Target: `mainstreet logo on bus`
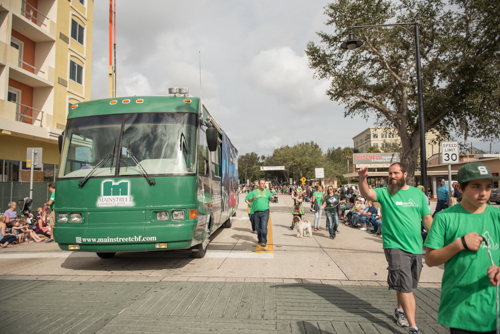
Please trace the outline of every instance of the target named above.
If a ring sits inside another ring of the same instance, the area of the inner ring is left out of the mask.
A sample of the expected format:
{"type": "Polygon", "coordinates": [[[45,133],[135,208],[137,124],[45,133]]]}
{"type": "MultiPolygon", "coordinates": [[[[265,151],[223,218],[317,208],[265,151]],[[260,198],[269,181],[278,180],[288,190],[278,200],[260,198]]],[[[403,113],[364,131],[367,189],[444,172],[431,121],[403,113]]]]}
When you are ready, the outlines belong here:
{"type": "Polygon", "coordinates": [[[99,207],[125,206],[134,206],[133,198],[130,194],[130,185],[129,181],[121,181],[116,183],[111,180],[104,180],[101,185],[101,197],[98,198],[97,205],[99,207]]]}

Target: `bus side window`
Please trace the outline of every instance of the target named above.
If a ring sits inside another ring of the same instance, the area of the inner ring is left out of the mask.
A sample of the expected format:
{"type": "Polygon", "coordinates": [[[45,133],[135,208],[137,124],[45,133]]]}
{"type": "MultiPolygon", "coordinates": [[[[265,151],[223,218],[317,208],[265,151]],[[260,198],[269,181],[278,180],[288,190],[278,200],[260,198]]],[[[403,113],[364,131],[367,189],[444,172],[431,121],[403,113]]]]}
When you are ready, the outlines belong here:
{"type": "Polygon", "coordinates": [[[222,173],[221,172],[222,149],[222,145],[220,143],[217,147],[216,151],[212,152],[211,151],[212,157],[212,163],[214,171],[215,176],[217,177],[221,177],[222,173]]]}
{"type": "Polygon", "coordinates": [[[208,156],[209,152],[208,147],[205,130],[201,129],[199,131],[199,137],[198,158],[198,167],[199,175],[202,176],[208,176],[209,174],[209,167],[208,156]]]}

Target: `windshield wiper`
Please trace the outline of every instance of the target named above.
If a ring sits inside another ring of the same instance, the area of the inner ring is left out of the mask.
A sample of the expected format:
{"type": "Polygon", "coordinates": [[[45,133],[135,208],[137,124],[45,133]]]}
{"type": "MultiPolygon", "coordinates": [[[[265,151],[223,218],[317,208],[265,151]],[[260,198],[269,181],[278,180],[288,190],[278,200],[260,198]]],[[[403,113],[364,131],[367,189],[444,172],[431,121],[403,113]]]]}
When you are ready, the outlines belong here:
{"type": "Polygon", "coordinates": [[[99,161],[89,174],[88,174],[78,183],[79,188],[83,188],[83,187],[88,180],[88,179],[92,177],[92,176],[97,170],[97,169],[103,165],[108,162],[108,160],[115,154],[111,153],[108,153],[104,158],[99,161]]]}
{"type": "Polygon", "coordinates": [[[130,149],[127,149],[127,154],[129,155],[139,168],[143,175],[146,179],[149,185],[151,186],[156,184],[155,179],[150,177],[141,165],[136,158],[132,153],[130,149]]]}

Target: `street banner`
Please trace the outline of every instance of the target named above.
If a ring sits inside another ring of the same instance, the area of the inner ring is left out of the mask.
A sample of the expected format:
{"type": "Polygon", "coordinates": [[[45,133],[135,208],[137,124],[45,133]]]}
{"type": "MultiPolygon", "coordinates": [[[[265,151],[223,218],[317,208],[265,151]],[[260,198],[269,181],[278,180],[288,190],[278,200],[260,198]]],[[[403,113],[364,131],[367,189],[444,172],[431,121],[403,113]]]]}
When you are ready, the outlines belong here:
{"type": "Polygon", "coordinates": [[[262,171],[266,171],[281,170],[285,170],[285,166],[264,166],[260,167],[260,170],[262,171]]]}

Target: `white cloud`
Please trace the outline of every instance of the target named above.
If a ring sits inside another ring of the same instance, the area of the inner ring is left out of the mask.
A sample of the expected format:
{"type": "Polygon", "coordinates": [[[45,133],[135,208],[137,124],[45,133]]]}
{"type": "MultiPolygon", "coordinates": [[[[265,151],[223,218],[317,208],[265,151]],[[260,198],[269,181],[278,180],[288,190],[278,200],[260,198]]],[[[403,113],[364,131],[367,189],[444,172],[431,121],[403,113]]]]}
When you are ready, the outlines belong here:
{"type": "Polygon", "coordinates": [[[315,108],[326,104],[331,103],[325,93],[329,85],[327,81],[321,81],[313,78],[313,72],[308,66],[308,60],[306,55],[299,56],[289,47],[283,47],[263,51],[253,58],[250,64],[243,72],[244,76],[251,86],[265,93],[273,95],[277,100],[293,110],[299,112],[313,112],[315,108]]]}
{"type": "Polygon", "coordinates": [[[281,145],[281,138],[276,136],[271,137],[263,139],[257,142],[257,145],[263,153],[267,154],[271,154],[273,150],[280,147],[281,145]]]}

